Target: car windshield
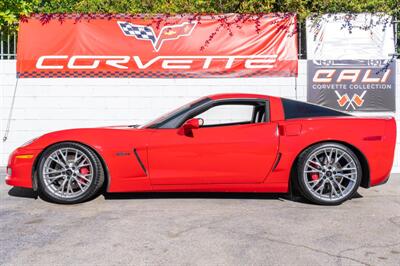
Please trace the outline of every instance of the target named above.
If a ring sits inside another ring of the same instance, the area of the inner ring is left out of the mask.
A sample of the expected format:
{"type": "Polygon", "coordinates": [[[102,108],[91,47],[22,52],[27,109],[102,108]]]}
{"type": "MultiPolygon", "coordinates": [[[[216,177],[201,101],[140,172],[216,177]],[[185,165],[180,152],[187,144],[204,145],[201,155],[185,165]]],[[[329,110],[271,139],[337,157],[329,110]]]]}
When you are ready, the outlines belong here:
{"type": "Polygon", "coordinates": [[[157,128],[161,125],[182,114],[185,113],[195,107],[199,106],[205,102],[209,101],[210,99],[206,97],[204,97],[184,105],[165,114],[139,127],[142,128],[157,128]]]}

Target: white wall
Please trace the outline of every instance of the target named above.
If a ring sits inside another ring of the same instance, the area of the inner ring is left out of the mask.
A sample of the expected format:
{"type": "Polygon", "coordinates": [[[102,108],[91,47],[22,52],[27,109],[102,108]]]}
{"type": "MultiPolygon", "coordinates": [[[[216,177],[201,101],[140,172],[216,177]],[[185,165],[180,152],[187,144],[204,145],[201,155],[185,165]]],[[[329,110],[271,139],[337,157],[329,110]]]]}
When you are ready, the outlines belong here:
{"type": "MultiPolygon", "coordinates": [[[[296,98],[295,78],[251,78],[233,79],[229,78],[199,79],[122,79],[71,78],[67,79],[22,79],[18,81],[17,92],[8,140],[0,143],[0,166],[6,165],[8,155],[15,148],[30,139],[49,131],[78,127],[93,127],[111,125],[141,124],[165,112],[194,99],[205,95],[223,92],[235,92],[258,93],[292,98],[296,98]]],[[[16,82],[16,60],[0,60],[0,84],[1,88],[0,111],[0,137],[3,138],[5,131],[13,93],[16,82]]],[[[297,99],[306,100],[306,60],[301,60],[299,66],[299,76],[297,80],[297,99]]],[[[397,60],[397,84],[396,107],[400,110],[400,95],[399,91],[400,79],[400,60],[397,60]]],[[[400,171],[400,154],[397,148],[394,170],[400,171]]],[[[392,113],[376,113],[380,115],[395,115],[392,113]]],[[[400,118],[400,111],[395,114],[398,121],[400,118]]]]}

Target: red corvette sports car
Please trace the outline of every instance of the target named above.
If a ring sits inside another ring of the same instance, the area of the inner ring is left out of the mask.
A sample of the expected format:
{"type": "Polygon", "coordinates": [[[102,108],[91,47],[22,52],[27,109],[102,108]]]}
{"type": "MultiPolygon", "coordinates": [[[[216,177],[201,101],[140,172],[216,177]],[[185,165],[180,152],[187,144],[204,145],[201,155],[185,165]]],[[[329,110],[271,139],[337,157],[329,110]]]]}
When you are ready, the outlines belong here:
{"type": "Polygon", "coordinates": [[[253,192],[265,192],[286,193],[291,189],[315,203],[330,205],[338,204],[352,197],[360,185],[366,188],[384,183],[388,180],[393,162],[396,134],[396,126],[394,118],[363,118],[316,105],[277,97],[251,94],[218,94],[198,99],[142,126],[126,126],[64,130],[46,134],[27,143],[15,150],[9,157],[6,183],[13,186],[32,188],[51,201],[59,203],[77,203],[90,199],[103,188],[110,192],[167,191],[253,192]]]}

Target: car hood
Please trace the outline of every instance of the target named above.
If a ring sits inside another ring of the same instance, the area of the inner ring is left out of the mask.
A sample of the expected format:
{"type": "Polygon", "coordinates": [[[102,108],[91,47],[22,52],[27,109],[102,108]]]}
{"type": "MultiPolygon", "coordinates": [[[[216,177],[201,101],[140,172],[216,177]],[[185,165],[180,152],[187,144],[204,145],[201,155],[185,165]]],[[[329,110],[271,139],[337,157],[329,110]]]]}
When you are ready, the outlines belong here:
{"type": "Polygon", "coordinates": [[[81,128],[61,130],[47,133],[39,137],[24,147],[30,149],[42,149],[48,146],[56,143],[69,141],[82,143],[94,147],[98,147],[109,146],[113,144],[124,143],[124,142],[137,144],[139,142],[143,142],[143,138],[152,130],[137,128],[127,125],[120,125],[118,126],[112,126],[92,128],[81,128]]]}

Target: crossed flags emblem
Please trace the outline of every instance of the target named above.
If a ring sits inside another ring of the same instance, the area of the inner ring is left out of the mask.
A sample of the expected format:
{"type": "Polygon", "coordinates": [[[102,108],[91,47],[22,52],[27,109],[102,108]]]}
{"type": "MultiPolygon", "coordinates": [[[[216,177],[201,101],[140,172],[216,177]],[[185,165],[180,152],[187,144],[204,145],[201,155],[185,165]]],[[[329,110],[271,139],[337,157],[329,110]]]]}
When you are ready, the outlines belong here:
{"type": "Polygon", "coordinates": [[[335,91],[336,95],[337,95],[338,99],[337,101],[340,107],[345,107],[343,106],[347,105],[345,109],[346,109],[347,111],[350,106],[354,109],[352,110],[356,110],[357,107],[361,107],[363,104],[365,100],[363,99],[367,91],[364,91],[361,95],[355,94],[353,94],[352,98],[349,97],[347,93],[340,95],[338,91],[335,91]]]}

